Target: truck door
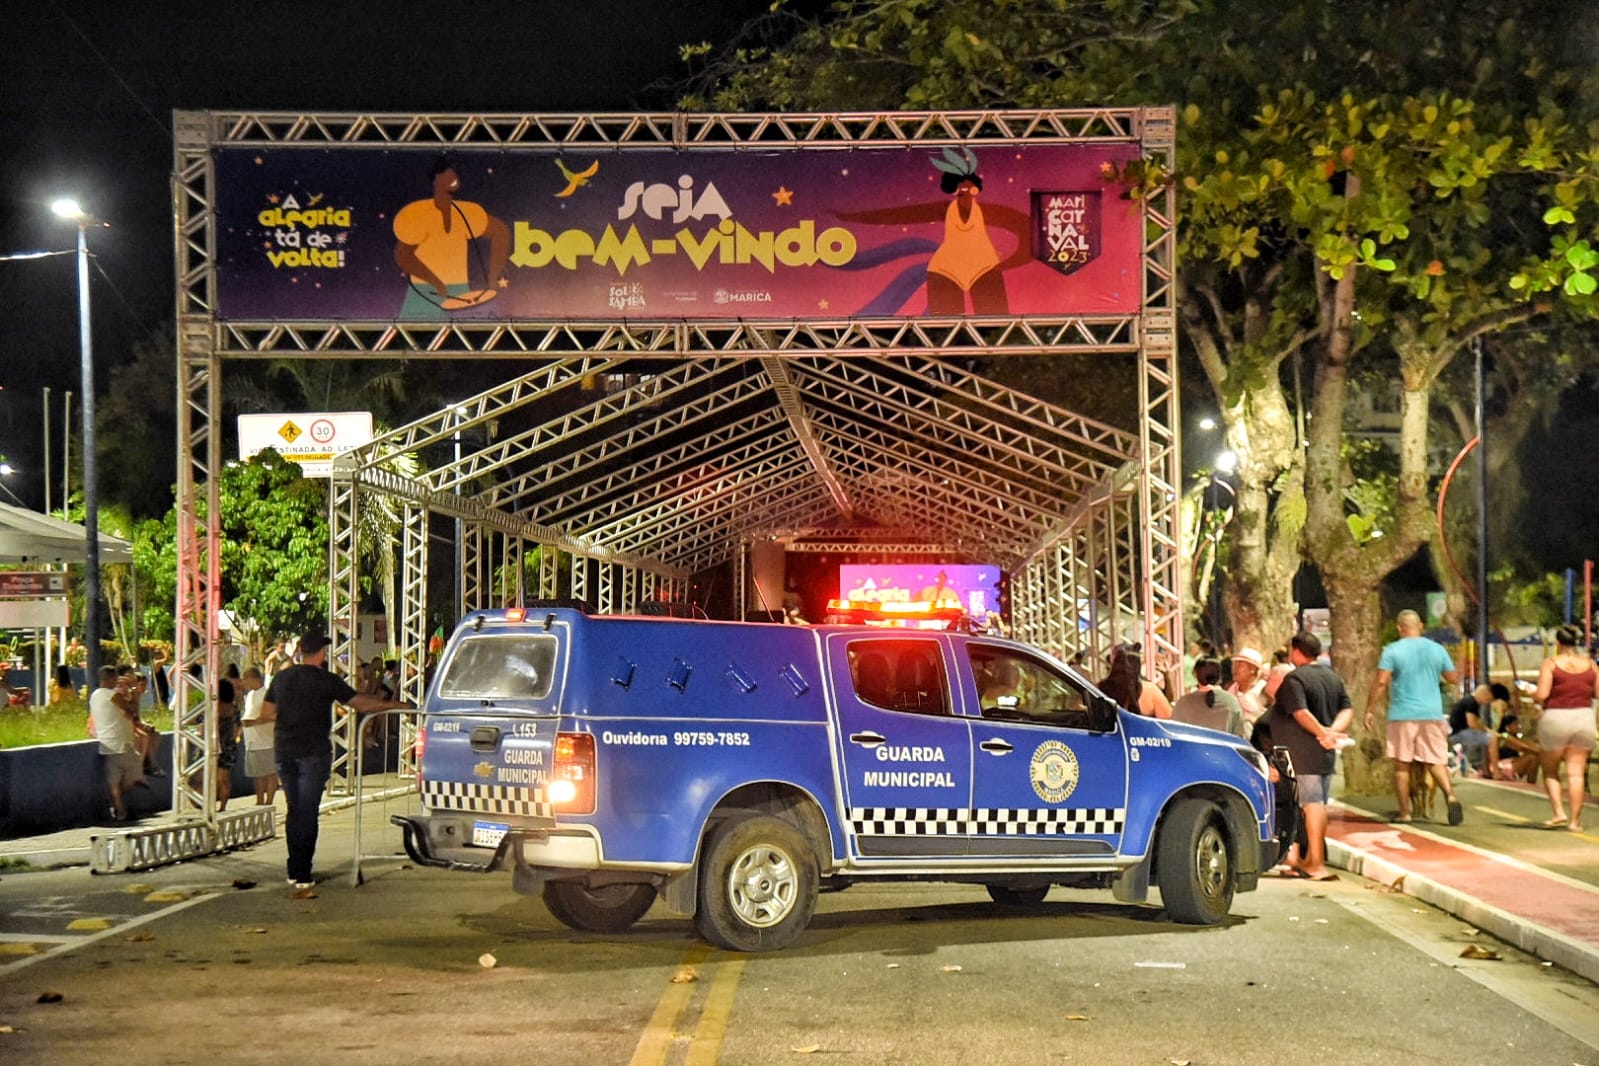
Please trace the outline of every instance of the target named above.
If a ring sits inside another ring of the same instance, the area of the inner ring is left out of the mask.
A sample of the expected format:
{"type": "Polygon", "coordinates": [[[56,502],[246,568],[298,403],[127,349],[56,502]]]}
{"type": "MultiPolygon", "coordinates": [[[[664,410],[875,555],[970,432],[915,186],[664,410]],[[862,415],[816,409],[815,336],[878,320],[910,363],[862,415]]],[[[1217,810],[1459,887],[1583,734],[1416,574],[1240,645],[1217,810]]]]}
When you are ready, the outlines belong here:
{"type": "Polygon", "coordinates": [[[988,858],[1095,856],[1113,855],[1119,848],[1127,804],[1128,774],[1124,739],[1120,730],[1091,730],[1084,688],[1047,662],[1008,648],[973,641],[964,646],[971,665],[966,696],[976,713],[972,725],[974,752],[971,853],[988,858]]]}
{"type": "Polygon", "coordinates": [[[970,722],[954,714],[949,666],[942,641],[935,636],[919,637],[897,633],[892,636],[835,634],[828,638],[828,656],[836,684],[842,788],[852,846],[863,857],[960,857],[966,854],[965,823],[971,792],[972,756],[970,722]]]}

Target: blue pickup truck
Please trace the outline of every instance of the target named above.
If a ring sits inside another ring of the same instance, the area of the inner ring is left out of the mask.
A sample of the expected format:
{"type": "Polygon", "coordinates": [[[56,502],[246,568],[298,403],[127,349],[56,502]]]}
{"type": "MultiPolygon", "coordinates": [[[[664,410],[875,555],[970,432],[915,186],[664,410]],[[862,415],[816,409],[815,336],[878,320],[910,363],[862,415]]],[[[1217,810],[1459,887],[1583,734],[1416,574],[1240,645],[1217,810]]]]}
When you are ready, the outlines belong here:
{"type": "Polygon", "coordinates": [[[658,900],[723,949],[780,950],[805,931],[820,891],[867,881],[910,880],[980,883],[1000,906],[1038,903],[1053,885],[1109,889],[1120,901],[1144,901],[1153,882],[1174,921],[1207,926],[1224,920],[1236,891],[1251,890],[1284,849],[1267,758],[1229,734],[1128,714],[1071,668],[1024,644],[975,634],[855,625],[802,626],[587,614],[570,606],[474,612],[449,641],[424,705],[419,738],[421,814],[396,817],[416,862],[476,873],[509,867],[516,891],[540,894],[554,917],[577,930],[614,933],[630,927],[658,900]]]}

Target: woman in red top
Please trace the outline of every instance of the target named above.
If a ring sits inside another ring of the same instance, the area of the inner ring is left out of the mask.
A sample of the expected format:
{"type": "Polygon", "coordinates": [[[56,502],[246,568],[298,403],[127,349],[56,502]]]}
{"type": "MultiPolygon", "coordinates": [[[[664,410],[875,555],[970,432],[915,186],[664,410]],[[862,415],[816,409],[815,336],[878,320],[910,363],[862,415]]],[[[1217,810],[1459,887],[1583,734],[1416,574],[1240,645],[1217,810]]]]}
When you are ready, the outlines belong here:
{"type": "Polygon", "coordinates": [[[1588,656],[1578,648],[1583,635],[1576,626],[1563,625],[1556,632],[1556,653],[1542,663],[1536,696],[1544,706],[1537,729],[1544,783],[1555,815],[1545,825],[1552,828],[1563,825],[1571,831],[1580,831],[1587,760],[1594,747],[1596,734],[1595,700],[1599,698],[1599,671],[1588,656]],[[1562,759],[1567,769],[1566,800],[1569,804],[1569,817],[1563,804],[1558,774],[1562,759]]]}

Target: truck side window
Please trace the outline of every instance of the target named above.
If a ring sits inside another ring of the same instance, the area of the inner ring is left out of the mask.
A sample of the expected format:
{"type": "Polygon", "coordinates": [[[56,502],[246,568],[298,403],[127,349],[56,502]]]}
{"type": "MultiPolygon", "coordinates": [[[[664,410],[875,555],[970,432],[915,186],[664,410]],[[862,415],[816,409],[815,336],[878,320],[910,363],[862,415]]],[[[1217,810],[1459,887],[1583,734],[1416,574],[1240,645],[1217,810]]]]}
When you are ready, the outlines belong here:
{"type": "Polygon", "coordinates": [[[885,640],[864,640],[850,643],[847,654],[855,693],[862,701],[885,709],[932,715],[947,715],[951,712],[948,691],[937,646],[927,641],[885,640]]]}
{"type": "Polygon", "coordinates": [[[1000,649],[971,644],[969,650],[981,714],[985,719],[1025,722],[1083,728],[1088,726],[1087,703],[1084,693],[1063,676],[1041,662],[1000,649]]]}

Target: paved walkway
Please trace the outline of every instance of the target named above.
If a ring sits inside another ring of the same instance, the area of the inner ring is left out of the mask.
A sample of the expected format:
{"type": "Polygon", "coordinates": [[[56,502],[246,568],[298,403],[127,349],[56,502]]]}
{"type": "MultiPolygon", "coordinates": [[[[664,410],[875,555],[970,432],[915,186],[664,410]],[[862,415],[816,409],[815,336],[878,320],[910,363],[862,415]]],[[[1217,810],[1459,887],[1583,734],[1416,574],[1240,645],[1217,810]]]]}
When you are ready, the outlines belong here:
{"type": "Polygon", "coordinates": [[[1364,809],[1352,800],[1334,804],[1329,821],[1329,863],[1387,885],[1451,913],[1509,943],[1599,983],[1599,807],[1590,797],[1583,820],[1588,830],[1579,833],[1541,827],[1550,812],[1543,790],[1529,785],[1473,780],[1457,781],[1455,786],[1466,811],[1461,826],[1448,826],[1441,795],[1437,799],[1434,820],[1419,819],[1405,826],[1388,823],[1392,805],[1364,809]]]}

